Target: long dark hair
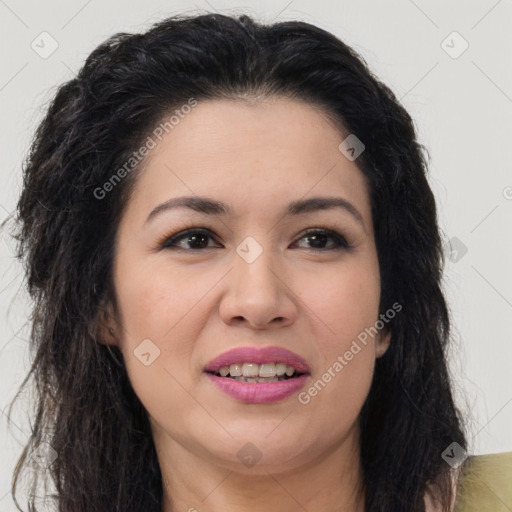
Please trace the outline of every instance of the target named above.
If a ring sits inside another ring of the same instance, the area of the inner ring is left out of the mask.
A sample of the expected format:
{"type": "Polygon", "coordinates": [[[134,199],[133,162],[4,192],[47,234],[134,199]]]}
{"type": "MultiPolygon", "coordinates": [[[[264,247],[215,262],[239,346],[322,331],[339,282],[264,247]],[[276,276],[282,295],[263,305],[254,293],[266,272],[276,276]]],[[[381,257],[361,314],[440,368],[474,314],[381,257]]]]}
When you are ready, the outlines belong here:
{"type": "MultiPolygon", "coordinates": [[[[295,21],[264,25],[245,15],[234,17],[216,14],[174,16],[159,23],[143,34],[117,33],[93,51],[76,77],[60,86],[38,128],[23,167],[23,189],[17,207],[18,257],[24,264],[29,292],[34,303],[30,342],[35,354],[32,365],[8,411],[32,375],[37,387],[36,419],[31,436],[16,466],[12,489],[14,499],[19,476],[30,460],[30,452],[45,440],[57,456],[47,471],[55,486],[59,512],[162,511],[162,478],[145,409],[131,388],[119,349],[98,343],[97,320],[105,302],[115,303],[112,284],[113,240],[140,163],[108,187],[103,187],[143,143],[165,115],[189,101],[221,98],[242,99],[278,96],[305,101],[324,111],[340,128],[340,135],[355,134],[366,146],[356,163],[368,180],[381,277],[380,314],[397,302],[404,308],[390,323],[392,333],[390,349],[377,361],[372,387],[360,415],[362,460],[366,511],[421,512],[426,491],[432,488],[447,510],[452,497],[450,468],[440,455],[453,441],[466,448],[465,435],[452,396],[446,361],[446,349],[450,334],[450,319],[441,285],[444,259],[434,197],[428,183],[427,151],[418,143],[413,122],[392,91],[372,74],[363,58],[333,35],[311,24],[295,21]]],[[[35,466],[34,489],[36,477],[44,474],[35,466]]]]}

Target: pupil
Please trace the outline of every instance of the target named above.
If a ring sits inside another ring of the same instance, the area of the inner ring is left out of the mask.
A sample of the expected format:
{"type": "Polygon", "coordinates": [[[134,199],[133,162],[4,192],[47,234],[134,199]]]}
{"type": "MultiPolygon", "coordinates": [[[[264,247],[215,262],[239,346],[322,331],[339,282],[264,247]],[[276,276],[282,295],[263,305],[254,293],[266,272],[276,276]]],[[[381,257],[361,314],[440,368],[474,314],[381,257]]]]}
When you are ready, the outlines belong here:
{"type": "Polygon", "coordinates": [[[205,248],[203,247],[207,246],[207,236],[204,234],[198,233],[200,234],[197,234],[189,235],[189,243],[196,248],[205,248]],[[195,243],[196,245],[198,238],[199,240],[202,236],[203,242],[206,241],[206,244],[198,244],[202,246],[200,247],[195,247],[195,243]]]}
{"type": "Polygon", "coordinates": [[[326,237],[328,237],[324,234],[314,234],[316,235],[311,235],[308,237],[311,242],[312,240],[312,246],[316,248],[321,248],[325,245],[326,237]]]}

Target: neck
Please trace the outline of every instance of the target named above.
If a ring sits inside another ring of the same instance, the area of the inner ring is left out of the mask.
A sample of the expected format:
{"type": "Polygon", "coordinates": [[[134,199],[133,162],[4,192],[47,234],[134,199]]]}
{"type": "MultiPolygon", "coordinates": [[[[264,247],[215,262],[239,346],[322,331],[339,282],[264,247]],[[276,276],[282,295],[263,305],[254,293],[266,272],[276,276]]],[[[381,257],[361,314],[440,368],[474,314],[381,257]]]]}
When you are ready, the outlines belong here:
{"type": "Polygon", "coordinates": [[[163,480],[163,512],[227,512],[275,510],[277,503],[281,512],[296,512],[302,510],[314,510],[320,512],[333,512],[341,510],[348,512],[364,512],[363,477],[356,434],[300,466],[292,468],[256,464],[249,471],[245,468],[223,465],[199,456],[184,448],[166,435],[156,443],[163,480]]]}

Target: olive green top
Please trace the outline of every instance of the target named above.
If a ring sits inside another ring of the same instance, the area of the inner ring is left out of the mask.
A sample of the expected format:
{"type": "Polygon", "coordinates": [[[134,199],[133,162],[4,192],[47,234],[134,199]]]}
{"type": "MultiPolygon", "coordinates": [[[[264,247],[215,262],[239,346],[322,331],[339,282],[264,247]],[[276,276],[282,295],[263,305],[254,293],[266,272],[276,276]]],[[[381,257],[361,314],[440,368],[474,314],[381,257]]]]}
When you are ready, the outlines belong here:
{"type": "Polygon", "coordinates": [[[512,512],[512,452],[496,454],[484,455],[470,457],[466,462],[458,488],[454,512],[512,512]]]}

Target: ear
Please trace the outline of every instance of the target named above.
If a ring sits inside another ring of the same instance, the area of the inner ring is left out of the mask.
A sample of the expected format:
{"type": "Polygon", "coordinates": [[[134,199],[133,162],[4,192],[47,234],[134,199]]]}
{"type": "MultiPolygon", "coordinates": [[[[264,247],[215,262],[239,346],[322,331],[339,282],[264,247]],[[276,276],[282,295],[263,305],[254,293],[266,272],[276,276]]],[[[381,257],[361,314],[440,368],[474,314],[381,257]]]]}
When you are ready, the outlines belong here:
{"type": "Polygon", "coordinates": [[[392,333],[388,326],[387,326],[379,332],[375,342],[375,354],[376,358],[380,358],[385,354],[389,347],[392,333]]]}
{"type": "Polygon", "coordinates": [[[111,303],[106,303],[104,300],[99,307],[95,322],[95,328],[96,338],[99,343],[106,345],[118,345],[118,330],[113,307],[112,307],[111,303]]]}

